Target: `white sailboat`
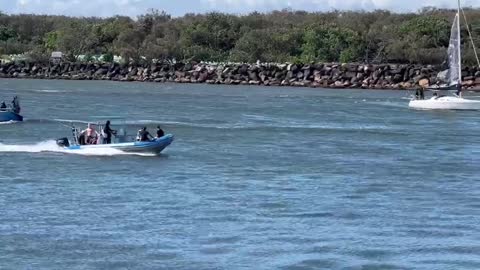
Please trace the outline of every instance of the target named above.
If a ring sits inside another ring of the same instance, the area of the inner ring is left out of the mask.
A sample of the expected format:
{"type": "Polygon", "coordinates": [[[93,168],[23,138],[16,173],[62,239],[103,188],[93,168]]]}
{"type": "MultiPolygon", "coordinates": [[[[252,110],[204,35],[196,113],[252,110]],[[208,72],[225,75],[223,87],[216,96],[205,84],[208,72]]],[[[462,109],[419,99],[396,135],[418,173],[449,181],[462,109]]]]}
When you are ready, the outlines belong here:
{"type": "Polygon", "coordinates": [[[447,75],[448,84],[446,89],[451,90],[457,90],[454,95],[439,96],[435,95],[429,99],[414,99],[409,102],[409,107],[417,109],[424,109],[431,110],[435,109],[444,110],[480,110],[480,100],[466,99],[462,97],[461,54],[460,18],[460,1],[458,1],[458,9],[452,26],[451,33],[450,42],[448,50],[448,61],[449,69],[447,75]]]}

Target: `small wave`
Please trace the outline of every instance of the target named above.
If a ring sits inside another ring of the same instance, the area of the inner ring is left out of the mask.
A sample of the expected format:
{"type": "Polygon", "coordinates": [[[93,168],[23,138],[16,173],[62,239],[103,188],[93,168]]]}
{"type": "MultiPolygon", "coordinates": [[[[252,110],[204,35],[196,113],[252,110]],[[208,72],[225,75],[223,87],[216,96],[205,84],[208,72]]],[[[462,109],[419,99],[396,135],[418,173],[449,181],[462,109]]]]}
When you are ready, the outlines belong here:
{"type": "MultiPolygon", "coordinates": [[[[23,120],[25,121],[23,122],[35,123],[52,123],[75,124],[79,124],[98,123],[102,124],[105,122],[102,118],[102,121],[93,119],[89,121],[85,120],[75,119],[57,119],[59,118],[53,119],[31,118],[27,118],[23,120]]],[[[169,123],[164,121],[150,120],[145,120],[125,121],[121,121],[111,120],[112,125],[138,125],[147,124],[145,125],[152,124],[162,124],[169,123]]]]}
{"type": "Polygon", "coordinates": [[[45,90],[33,90],[34,92],[43,93],[66,93],[69,91],[63,90],[47,89],[45,90]]]}
{"type": "Polygon", "coordinates": [[[4,144],[0,143],[0,152],[7,153],[40,153],[44,152],[63,153],[82,155],[89,156],[108,156],[127,155],[150,156],[154,156],[153,154],[135,153],[128,153],[115,149],[83,149],[72,151],[63,149],[56,145],[56,141],[50,140],[48,141],[44,141],[36,144],[24,145],[12,145],[4,144]]]}
{"type": "MultiPolygon", "coordinates": [[[[95,122],[93,121],[88,122],[90,121],[88,121],[72,119],[53,119],[49,121],[51,121],[65,123],[78,123],[87,124],[91,122],[95,122]]],[[[48,122],[48,119],[47,120],[48,122]]]]}
{"type": "Polygon", "coordinates": [[[301,96],[295,95],[285,94],[283,95],[274,96],[276,97],[274,98],[281,99],[295,99],[304,98],[301,96]]]}
{"type": "Polygon", "coordinates": [[[255,123],[236,123],[217,125],[219,124],[200,124],[185,122],[161,122],[162,124],[176,126],[195,127],[199,128],[218,129],[275,129],[316,130],[339,130],[343,131],[358,130],[389,130],[394,129],[385,125],[352,125],[322,124],[293,123],[286,124],[274,123],[269,124],[267,123],[263,124],[255,123]]]}
{"type": "Polygon", "coordinates": [[[12,124],[19,123],[21,122],[15,121],[9,121],[5,122],[0,122],[0,125],[7,125],[12,124]]]}
{"type": "Polygon", "coordinates": [[[262,115],[248,114],[243,114],[243,115],[245,118],[259,121],[268,121],[272,120],[272,118],[267,116],[262,115]]]}
{"type": "Polygon", "coordinates": [[[135,121],[126,121],[126,125],[140,125],[138,124],[152,125],[157,124],[184,127],[192,127],[210,129],[304,129],[311,130],[309,129],[330,130],[389,130],[394,128],[384,125],[362,125],[352,124],[346,125],[326,123],[324,124],[295,123],[282,124],[277,122],[265,123],[252,122],[246,123],[242,122],[221,124],[213,123],[199,123],[175,121],[146,120],[145,120],[139,120],[135,121]]]}
{"type": "MultiPolygon", "coordinates": [[[[190,127],[202,129],[217,129],[222,130],[229,129],[240,130],[263,129],[279,129],[310,130],[332,130],[347,131],[364,130],[368,131],[389,130],[393,130],[394,128],[384,125],[368,125],[348,124],[346,125],[330,123],[298,123],[287,121],[283,124],[277,121],[271,122],[268,117],[253,115],[244,115],[253,119],[257,119],[257,121],[247,122],[242,121],[234,123],[215,123],[215,121],[194,122],[174,121],[150,120],[151,119],[134,120],[118,121],[112,120],[112,126],[123,127],[144,125],[149,126],[164,125],[172,127],[190,127]]],[[[74,119],[28,119],[27,122],[48,122],[70,124],[81,124],[96,123],[99,121],[89,121],[74,119]]]]}
{"type": "MultiPolygon", "coordinates": [[[[52,119],[32,118],[27,118],[29,119],[24,119],[24,122],[37,123],[54,123],[75,124],[85,124],[85,125],[89,123],[99,124],[103,124],[106,122],[103,120],[97,120],[93,119],[89,121],[85,120],[75,119],[57,119],[59,118],[52,119]]],[[[121,125],[125,124],[129,125],[128,121],[125,122],[112,120],[112,126],[113,124],[117,125],[121,125]]],[[[160,123],[162,122],[157,122],[160,123]]]]}
{"type": "Polygon", "coordinates": [[[377,105],[391,107],[401,108],[405,108],[409,106],[408,105],[407,103],[394,102],[388,101],[378,101],[374,102],[366,102],[366,104],[377,105]]]}

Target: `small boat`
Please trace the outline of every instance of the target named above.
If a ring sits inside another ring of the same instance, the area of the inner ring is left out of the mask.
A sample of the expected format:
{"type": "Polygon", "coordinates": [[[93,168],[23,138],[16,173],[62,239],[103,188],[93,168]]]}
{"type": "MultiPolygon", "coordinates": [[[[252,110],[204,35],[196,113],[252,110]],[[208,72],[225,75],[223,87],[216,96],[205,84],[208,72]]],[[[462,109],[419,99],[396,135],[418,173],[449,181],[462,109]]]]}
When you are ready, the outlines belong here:
{"type": "Polygon", "coordinates": [[[0,111],[0,122],[19,122],[23,121],[23,116],[19,115],[19,114],[14,112],[10,110],[5,110],[7,111],[0,111]]]}
{"type": "Polygon", "coordinates": [[[0,107],[0,122],[19,122],[23,121],[23,116],[20,115],[20,106],[19,102],[18,97],[15,96],[12,102],[12,106],[11,107],[7,107],[3,101],[2,103],[2,107],[0,107]]]}
{"type": "Polygon", "coordinates": [[[462,89],[461,46],[460,23],[460,15],[461,7],[459,0],[458,5],[458,9],[451,30],[450,43],[448,49],[448,69],[446,72],[446,76],[447,84],[441,87],[433,88],[428,88],[434,92],[443,90],[450,91],[455,91],[456,93],[452,95],[446,95],[438,96],[435,94],[431,99],[425,99],[416,97],[409,102],[409,107],[416,109],[435,110],[480,110],[480,100],[467,99],[462,97],[462,89]]]}
{"type": "Polygon", "coordinates": [[[121,143],[106,144],[86,145],[80,145],[76,143],[71,144],[68,138],[62,138],[57,140],[57,145],[67,150],[76,151],[80,150],[93,149],[101,150],[102,149],[114,149],[119,150],[124,152],[137,153],[142,153],[159,154],[168,146],[173,142],[174,138],[172,134],[168,134],[160,138],[156,138],[150,141],[137,141],[121,143]]]}
{"type": "MultiPolygon", "coordinates": [[[[139,141],[132,137],[127,135],[123,128],[116,133],[115,138],[111,144],[101,144],[102,139],[99,137],[96,144],[85,144],[81,138],[81,134],[75,126],[72,126],[72,132],[73,140],[69,140],[68,138],[61,138],[56,140],[57,145],[67,151],[92,150],[113,149],[118,150],[123,152],[134,153],[160,154],[163,150],[173,142],[174,138],[173,134],[166,134],[165,136],[147,141],[139,141]]],[[[98,126],[100,131],[103,129],[102,126],[98,126]]]]}

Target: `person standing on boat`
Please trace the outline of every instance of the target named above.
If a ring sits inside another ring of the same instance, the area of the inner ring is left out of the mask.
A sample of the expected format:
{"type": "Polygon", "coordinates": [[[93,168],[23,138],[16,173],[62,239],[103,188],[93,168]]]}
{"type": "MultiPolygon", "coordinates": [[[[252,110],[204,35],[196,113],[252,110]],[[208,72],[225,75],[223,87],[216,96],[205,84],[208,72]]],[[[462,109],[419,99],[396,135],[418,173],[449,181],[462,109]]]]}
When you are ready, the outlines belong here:
{"type": "Polygon", "coordinates": [[[415,98],[418,100],[423,100],[425,98],[424,94],[425,88],[422,86],[418,86],[416,89],[415,98]]]}
{"type": "Polygon", "coordinates": [[[138,131],[137,136],[137,141],[147,142],[151,140],[153,138],[149,132],[147,131],[147,127],[144,127],[138,131]]]}
{"type": "Polygon", "coordinates": [[[12,108],[14,113],[19,114],[20,112],[20,108],[18,100],[18,98],[19,97],[15,96],[12,101],[12,108]]]}
{"type": "Polygon", "coordinates": [[[165,134],[163,130],[162,130],[160,126],[157,126],[156,137],[156,138],[160,138],[164,136],[165,134]]]}
{"type": "Polygon", "coordinates": [[[116,131],[111,129],[110,125],[110,121],[109,119],[106,123],[104,128],[103,129],[103,144],[111,144],[112,134],[115,135],[116,135],[116,131]]]}
{"type": "Polygon", "coordinates": [[[462,84],[460,83],[457,84],[457,89],[456,94],[458,97],[462,97],[462,84]]]}
{"type": "Polygon", "coordinates": [[[86,129],[81,132],[80,137],[81,138],[83,137],[85,144],[89,145],[96,144],[98,143],[99,137],[100,137],[98,133],[95,129],[95,127],[93,124],[89,123],[86,129]]]}
{"type": "Polygon", "coordinates": [[[4,101],[3,100],[0,106],[0,111],[6,111],[7,107],[4,101]]]}

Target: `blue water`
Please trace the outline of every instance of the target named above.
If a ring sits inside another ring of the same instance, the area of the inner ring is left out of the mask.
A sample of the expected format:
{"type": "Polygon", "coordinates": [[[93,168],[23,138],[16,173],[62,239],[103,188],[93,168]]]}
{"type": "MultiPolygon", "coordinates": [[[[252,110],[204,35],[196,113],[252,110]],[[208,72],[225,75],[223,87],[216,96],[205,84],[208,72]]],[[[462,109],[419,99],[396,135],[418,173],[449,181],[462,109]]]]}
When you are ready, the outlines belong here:
{"type": "Polygon", "coordinates": [[[0,84],[0,99],[19,94],[26,122],[0,125],[0,269],[480,269],[480,112],[438,112],[409,110],[407,92],[389,91],[326,90],[302,88],[269,88],[171,84],[17,80],[1,79],[0,84]],[[123,123],[131,133],[146,124],[152,132],[158,123],[166,132],[174,134],[177,140],[158,157],[104,152],[68,154],[57,149],[53,139],[71,135],[68,126],[72,120],[82,127],[88,122],[104,121],[110,117],[117,128],[123,123]]]}

